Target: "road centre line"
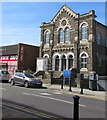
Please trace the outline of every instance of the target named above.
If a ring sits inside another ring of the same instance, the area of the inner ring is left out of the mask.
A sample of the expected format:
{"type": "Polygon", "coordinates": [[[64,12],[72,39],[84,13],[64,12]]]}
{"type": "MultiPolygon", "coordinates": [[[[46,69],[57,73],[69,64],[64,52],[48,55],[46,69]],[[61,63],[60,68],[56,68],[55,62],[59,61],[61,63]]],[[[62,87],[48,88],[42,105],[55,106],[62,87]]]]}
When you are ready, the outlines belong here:
{"type": "MultiPolygon", "coordinates": [[[[64,100],[60,99],[47,96],[37,95],[35,94],[23,93],[22,94],[35,96],[38,97],[50,99],[62,102],[70,104],[74,104],[75,103],[71,102],[64,100]]],[[[79,104],[79,106],[83,107],[87,107],[85,105],[79,104]]]]}

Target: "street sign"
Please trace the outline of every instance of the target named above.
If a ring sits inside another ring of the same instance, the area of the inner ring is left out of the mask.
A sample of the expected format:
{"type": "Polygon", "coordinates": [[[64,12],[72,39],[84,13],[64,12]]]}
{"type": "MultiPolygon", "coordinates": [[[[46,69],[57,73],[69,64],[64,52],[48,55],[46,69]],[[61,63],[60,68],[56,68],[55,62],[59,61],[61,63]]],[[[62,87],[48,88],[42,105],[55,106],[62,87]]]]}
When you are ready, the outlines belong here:
{"type": "Polygon", "coordinates": [[[63,74],[64,78],[71,78],[71,75],[72,71],[70,70],[64,70],[63,74]]]}

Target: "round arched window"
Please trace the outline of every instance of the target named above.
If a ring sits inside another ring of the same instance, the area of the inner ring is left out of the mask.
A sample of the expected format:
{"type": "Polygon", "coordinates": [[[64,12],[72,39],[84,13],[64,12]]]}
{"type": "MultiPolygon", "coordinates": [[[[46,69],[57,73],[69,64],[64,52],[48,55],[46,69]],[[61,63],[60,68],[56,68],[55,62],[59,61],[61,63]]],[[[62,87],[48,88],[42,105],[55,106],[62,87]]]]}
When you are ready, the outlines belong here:
{"type": "Polygon", "coordinates": [[[71,54],[68,58],[68,69],[72,68],[73,66],[73,56],[71,54]]]}
{"type": "Polygon", "coordinates": [[[59,32],[59,43],[63,43],[64,41],[64,34],[63,29],[60,29],[59,32]]]}
{"type": "Polygon", "coordinates": [[[81,68],[87,68],[87,56],[84,52],[81,56],[81,68]]]}
{"type": "Polygon", "coordinates": [[[58,71],[59,69],[59,56],[57,55],[55,59],[55,71],[58,71]]]}
{"type": "Polygon", "coordinates": [[[71,29],[67,28],[65,30],[65,42],[70,41],[70,30],[71,29]]]}
{"type": "Polygon", "coordinates": [[[45,44],[49,44],[49,39],[50,33],[47,31],[45,34],[45,44]]]}
{"type": "Polygon", "coordinates": [[[84,25],[83,23],[81,27],[82,35],[82,40],[88,39],[87,38],[87,26],[84,22],[84,25]]]}
{"type": "Polygon", "coordinates": [[[62,61],[61,69],[62,71],[66,69],[66,56],[64,54],[62,57],[61,63],[62,61]]]}

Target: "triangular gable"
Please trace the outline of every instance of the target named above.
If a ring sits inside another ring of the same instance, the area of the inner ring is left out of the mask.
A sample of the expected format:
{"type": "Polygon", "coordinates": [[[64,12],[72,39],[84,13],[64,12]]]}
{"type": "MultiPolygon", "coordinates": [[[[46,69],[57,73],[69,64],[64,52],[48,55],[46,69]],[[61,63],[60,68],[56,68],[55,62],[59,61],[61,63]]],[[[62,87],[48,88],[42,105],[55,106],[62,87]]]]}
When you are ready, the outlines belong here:
{"type": "Polygon", "coordinates": [[[76,13],[72,10],[66,6],[66,4],[61,7],[61,8],[52,20],[54,22],[55,22],[59,15],[62,14],[63,11],[66,11],[67,14],[72,17],[77,18],[78,18],[78,14],[76,13]]]}

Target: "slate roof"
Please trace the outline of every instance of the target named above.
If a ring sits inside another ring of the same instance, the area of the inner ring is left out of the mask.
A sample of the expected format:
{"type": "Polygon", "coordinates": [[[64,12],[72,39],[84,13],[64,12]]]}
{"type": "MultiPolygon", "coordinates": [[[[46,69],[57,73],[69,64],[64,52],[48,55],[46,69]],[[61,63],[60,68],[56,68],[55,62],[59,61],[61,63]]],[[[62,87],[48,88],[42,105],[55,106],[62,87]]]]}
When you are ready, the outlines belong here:
{"type": "Polygon", "coordinates": [[[14,45],[6,46],[1,46],[0,49],[0,55],[13,55],[18,54],[18,44],[14,45]]]}

